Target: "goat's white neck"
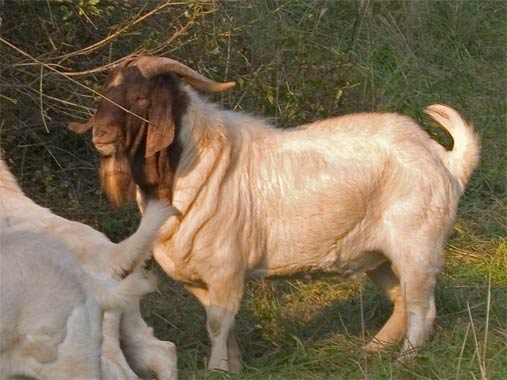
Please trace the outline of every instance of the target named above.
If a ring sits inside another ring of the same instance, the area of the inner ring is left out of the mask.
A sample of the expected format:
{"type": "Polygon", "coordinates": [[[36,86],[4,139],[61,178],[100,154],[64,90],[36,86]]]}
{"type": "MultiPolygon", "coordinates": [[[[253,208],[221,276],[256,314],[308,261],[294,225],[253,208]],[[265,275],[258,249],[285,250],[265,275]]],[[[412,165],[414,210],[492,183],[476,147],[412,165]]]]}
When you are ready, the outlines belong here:
{"type": "Polygon", "coordinates": [[[208,102],[200,96],[188,85],[186,89],[189,96],[188,108],[183,116],[182,124],[190,128],[194,134],[194,137],[199,137],[195,135],[204,132],[210,127],[214,129],[224,124],[223,114],[223,110],[218,109],[216,105],[208,102]]]}

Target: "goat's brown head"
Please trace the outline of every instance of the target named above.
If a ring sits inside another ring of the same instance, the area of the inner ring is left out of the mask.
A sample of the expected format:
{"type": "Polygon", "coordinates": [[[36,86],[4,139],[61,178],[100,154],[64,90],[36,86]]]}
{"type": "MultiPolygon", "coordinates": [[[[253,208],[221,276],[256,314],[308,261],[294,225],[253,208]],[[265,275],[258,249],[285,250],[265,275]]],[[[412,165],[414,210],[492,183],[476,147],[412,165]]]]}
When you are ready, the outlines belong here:
{"type": "Polygon", "coordinates": [[[104,86],[103,96],[98,105],[95,115],[86,124],[70,123],[68,128],[77,133],[82,133],[92,130],[94,144],[101,156],[100,171],[102,186],[113,206],[120,207],[127,201],[133,200],[135,196],[135,184],[147,195],[172,200],[171,190],[181,148],[175,141],[182,116],[188,103],[188,96],[181,83],[181,79],[200,90],[211,91],[222,91],[233,86],[235,82],[217,83],[199,74],[185,65],[168,58],[143,56],[125,61],[111,72],[104,86]]]}

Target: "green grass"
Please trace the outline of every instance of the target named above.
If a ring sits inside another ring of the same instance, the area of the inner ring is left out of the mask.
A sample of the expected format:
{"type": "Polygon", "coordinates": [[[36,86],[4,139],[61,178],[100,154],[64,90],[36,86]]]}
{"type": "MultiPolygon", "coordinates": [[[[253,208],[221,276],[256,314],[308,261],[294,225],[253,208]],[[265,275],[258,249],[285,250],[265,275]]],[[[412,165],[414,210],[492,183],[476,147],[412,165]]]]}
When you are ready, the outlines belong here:
{"type": "MultiPolygon", "coordinates": [[[[93,52],[62,63],[77,71],[104,64],[141,46],[150,51],[191,19],[193,23],[184,34],[160,53],[180,59],[216,80],[236,80],[239,84],[230,92],[209,97],[226,107],[259,115],[284,128],[320,118],[358,111],[397,111],[415,118],[438,140],[450,147],[450,137],[430,124],[422,111],[428,105],[439,101],[454,106],[474,125],[482,140],[481,164],[471,180],[461,202],[455,232],[448,244],[445,269],[439,278],[436,296],[438,313],[434,335],[420,357],[406,365],[396,362],[399,346],[382,355],[366,353],[362,348],[389,317],[391,308],[386,298],[363,277],[347,283],[331,278],[314,281],[266,281],[249,283],[236,326],[246,366],[239,376],[204,371],[209,348],[203,308],[181,286],[160,273],[160,291],[145,298],[144,315],[160,337],[177,343],[181,379],[507,379],[507,92],[507,8],[505,1],[464,0],[374,1],[371,11],[358,18],[356,1],[267,0],[263,1],[192,2],[167,8],[93,52]]],[[[71,135],[64,128],[67,121],[86,118],[86,106],[93,110],[94,100],[90,93],[63,78],[29,66],[11,66],[12,62],[25,64],[27,60],[2,45],[2,82],[0,142],[28,194],[61,214],[90,223],[117,240],[131,232],[139,219],[134,207],[112,212],[98,189],[97,158],[89,139],[71,135]],[[41,107],[39,88],[44,94],[41,107]],[[71,102],[65,105],[53,98],[71,102]],[[43,117],[49,129],[46,134],[43,117]]],[[[4,37],[43,61],[57,62],[52,58],[96,42],[161,2],[128,4],[102,1],[96,14],[93,2],[83,0],[81,7],[42,2],[16,7],[5,6],[4,37]],[[38,20],[28,34],[25,20],[38,20]],[[53,51],[50,40],[67,43],[53,51]],[[115,4],[116,13],[106,5],[115,4]]],[[[105,78],[101,74],[76,78],[82,83],[94,87],[105,78]]]]}
{"type": "MultiPolygon", "coordinates": [[[[250,283],[238,319],[237,326],[247,368],[238,376],[208,374],[203,370],[208,349],[203,308],[170,279],[161,280],[160,294],[152,295],[146,300],[146,317],[161,337],[175,341],[178,346],[181,377],[187,379],[213,378],[256,379],[480,379],[482,365],[489,379],[503,379],[507,374],[505,359],[507,352],[507,324],[506,274],[507,252],[504,241],[498,241],[497,251],[488,259],[454,247],[448,252],[446,269],[440,277],[437,292],[438,317],[433,337],[419,359],[405,365],[399,364],[396,360],[400,347],[396,347],[383,355],[367,353],[361,349],[389,317],[391,308],[385,297],[364,278],[344,283],[336,279],[309,281],[270,281],[250,283]]],[[[454,238],[450,244],[457,244],[454,238]]]]}

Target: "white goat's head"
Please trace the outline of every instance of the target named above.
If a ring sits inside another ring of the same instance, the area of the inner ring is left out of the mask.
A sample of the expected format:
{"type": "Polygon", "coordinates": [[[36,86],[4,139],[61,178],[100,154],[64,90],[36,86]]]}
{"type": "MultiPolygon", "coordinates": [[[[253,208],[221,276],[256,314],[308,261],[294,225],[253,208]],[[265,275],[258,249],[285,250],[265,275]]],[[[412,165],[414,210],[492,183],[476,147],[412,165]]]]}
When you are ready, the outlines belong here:
{"type": "Polygon", "coordinates": [[[176,137],[181,118],[187,107],[188,97],[182,87],[180,78],[198,90],[209,91],[223,91],[233,86],[235,82],[217,83],[203,76],[179,62],[168,58],[158,57],[143,56],[126,60],[111,72],[104,86],[103,97],[99,103],[95,114],[86,124],[70,123],[68,128],[77,133],[83,133],[92,129],[94,143],[101,156],[100,172],[102,185],[112,205],[120,208],[126,201],[134,200],[135,188],[134,184],[139,186],[147,196],[155,196],[171,200],[171,191],[174,174],[181,150],[174,141],[176,137]]]}

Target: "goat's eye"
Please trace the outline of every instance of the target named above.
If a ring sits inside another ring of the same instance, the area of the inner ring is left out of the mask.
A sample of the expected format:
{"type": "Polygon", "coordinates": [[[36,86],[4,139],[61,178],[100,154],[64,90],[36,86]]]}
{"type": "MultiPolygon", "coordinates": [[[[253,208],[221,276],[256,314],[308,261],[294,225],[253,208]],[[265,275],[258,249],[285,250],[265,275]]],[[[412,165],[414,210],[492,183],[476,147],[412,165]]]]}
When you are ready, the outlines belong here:
{"type": "Polygon", "coordinates": [[[135,99],[135,103],[139,106],[143,107],[147,105],[148,101],[148,99],[144,97],[138,97],[135,99]]]}
{"type": "Polygon", "coordinates": [[[131,94],[133,95],[129,95],[128,98],[131,103],[137,103],[142,102],[146,100],[146,97],[143,95],[135,94],[131,94]]]}

